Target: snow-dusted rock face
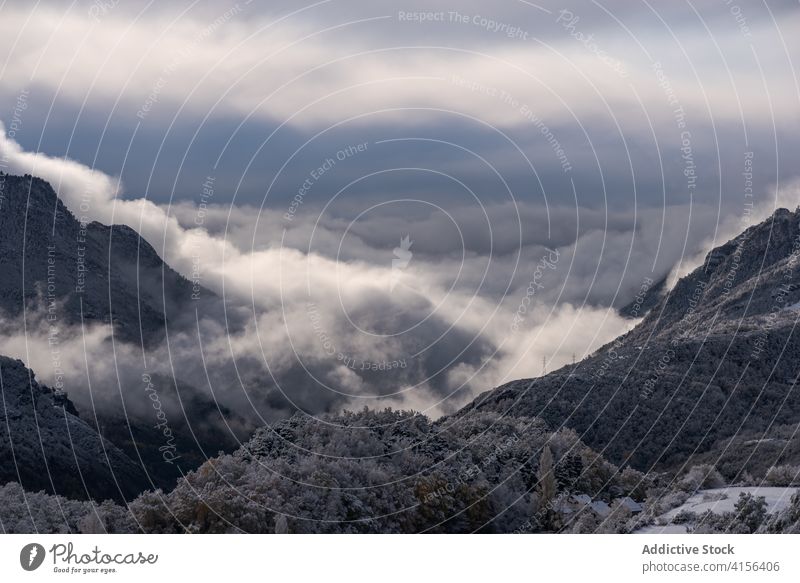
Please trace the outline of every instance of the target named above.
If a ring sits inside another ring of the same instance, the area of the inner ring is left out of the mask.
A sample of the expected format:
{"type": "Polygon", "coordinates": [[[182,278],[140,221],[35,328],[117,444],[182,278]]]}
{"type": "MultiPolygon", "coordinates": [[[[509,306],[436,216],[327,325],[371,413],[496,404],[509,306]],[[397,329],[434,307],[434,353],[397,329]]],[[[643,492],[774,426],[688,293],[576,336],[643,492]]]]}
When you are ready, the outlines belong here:
{"type": "Polygon", "coordinates": [[[78,416],[67,398],[37,383],[32,372],[19,361],[0,356],[0,380],[2,391],[0,408],[0,483],[15,481],[32,491],[44,490],[73,498],[115,499],[130,498],[150,485],[138,466],[107,440],[102,439],[93,428],[78,416]]]}
{"type": "MultiPolygon", "coordinates": [[[[703,265],[679,281],[668,295],[650,311],[642,325],[630,335],[642,341],[654,334],[661,336],[695,337],[705,333],[726,335],[736,332],[747,334],[758,331],[774,314],[800,301],[800,209],[793,212],[779,208],[769,219],[746,230],[734,239],[712,250],[707,256],[703,265]]],[[[781,320],[780,325],[790,325],[797,315],[789,313],[781,320]]]]}
{"type": "MultiPolygon", "coordinates": [[[[220,297],[190,282],[163,262],[154,248],[129,226],[107,226],[72,214],[48,183],[36,177],[4,175],[0,203],[0,333],[18,337],[46,338],[54,360],[53,370],[63,368],[54,361],[77,351],[61,350],[68,341],[80,346],[87,325],[112,324],[114,342],[140,345],[149,351],[165,351],[168,329],[171,337],[196,329],[195,313],[217,320],[229,329],[237,327],[232,313],[225,313],[220,297]]],[[[102,404],[88,403],[86,382],[73,376],[62,387],[73,396],[89,426],[74,415],[65,417],[61,408],[56,407],[60,425],[48,429],[54,451],[38,446],[37,419],[21,400],[26,394],[19,378],[7,384],[5,391],[7,410],[15,415],[14,453],[22,446],[24,453],[17,454],[25,487],[47,489],[82,498],[87,495],[78,473],[71,473],[69,440],[61,434],[77,423],[72,439],[83,439],[97,464],[102,457],[99,437],[88,432],[89,427],[98,428],[130,457],[145,467],[156,486],[170,488],[178,476],[202,463],[208,455],[233,449],[238,442],[229,435],[220,416],[226,413],[234,424],[239,419],[181,379],[159,378],[159,405],[169,412],[169,430],[176,432],[174,457],[181,459],[181,466],[164,462],[163,448],[172,444],[171,436],[165,437],[137,374],[118,366],[118,353],[109,341],[103,341],[107,351],[91,353],[113,361],[120,376],[119,398],[109,397],[108,384],[92,388],[104,394],[102,404]],[[122,399],[129,396],[137,407],[124,406],[122,399]],[[53,484],[48,476],[47,467],[51,469],[53,484]]],[[[88,489],[103,497],[136,494],[143,483],[140,478],[119,488],[109,478],[97,479],[88,489]]],[[[17,479],[7,434],[0,444],[0,457],[10,462],[0,469],[0,482],[17,479]]],[[[48,390],[41,390],[42,404],[54,398],[48,390]]],[[[60,389],[58,373],[47,379],[60,389]]],[[[13,354],[29,363],[23,350],[13,354]]],[[[43,379],[50,370],[38,370],[43,379]]],[[[73,362],[63,369],[75,369],[73,362]]]]}
{"type": "MultiPolygon", "coordinates": [[[[192,284],[164,263],[153,248],[132,229],[122,225],[107,226],[96,222],[83,223],[66,208],[48,183],[35,177],[6,175],[0,219],[0,308],[6,315],[18,316],[24,309],[43,309],[57,301],[59,323],[74,323],[114,322],[115,339],[148,344],[158,341],[165,323],[183,313],[192,296],[192,284]]],[[[204,296],[214,296],[209,291],[204,296]]]]}
{"type": "MultiPolygon", "coordinates": [[[[758,435],[773,426],[796,424],[800,418],[800,406],[793,383],[800,365],[800,335],[795,329],[800,312],[787,308],[800,302],[800,211],[777,210],[772,217],[709,253],[704,265],[682,279],[652,307],[644,319],[634,330],[610,343],[582,362],[563,368],[540,379],[515,381],[480,396],[456,416],[470,415],[473,410],[507,411],[511,415],[540,416],[557,428],[561,423],[576,430],[588,445],[603,452],[614,463],[629,463],[641,470],[681,467],[691,456],[714,450],[721,441],[743,432],[758,435]]],[[[738,468],[730,467],[725,477],[734,479],[738,468]]]]}

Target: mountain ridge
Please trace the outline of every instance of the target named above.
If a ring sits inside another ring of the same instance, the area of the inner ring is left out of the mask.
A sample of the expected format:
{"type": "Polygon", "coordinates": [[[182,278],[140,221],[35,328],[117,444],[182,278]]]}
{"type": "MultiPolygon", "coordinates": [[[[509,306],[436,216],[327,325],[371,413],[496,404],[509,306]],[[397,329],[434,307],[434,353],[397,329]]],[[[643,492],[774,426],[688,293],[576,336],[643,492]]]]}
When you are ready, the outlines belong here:
{"type": "MultiPolygon", "coordinates": [[[[57,317],[69,324],[96,323],[112,324],[115,337],[123,341],[152,345],[163,340],[163,329],[171,319],[180,318],[192,296],[193,284],[166,264],[151,245],[132,228],[125,225],[105,225],[96,221],[81,223],[64,204],[47,181],[29,175],[17,176],[5,174],[4,179],[4,194],[0,220],[3,236],[0,240],[0,269],[5,275],[0,282],[0,309],[14,318],[27,310],[42,309],[42,295],[46,305],[56,302],[59,306],[57,317]]],[[[204,289],[203,298],[216,298],[213,293],[204,289]]]]}
{"type": "MultiPolygon", "coordinates": [[[[3,317],[3,332],[16,335],[24,327],[25,334],[43,335],[51,352],[55,388],[73,394],[78,382],[91,395],[88,365],[83,378],[64,378],[59,360],[67,342],[80,342],[86,325],[110,325],[113,336],[103,342],[112,351],[114,341],[141,346],[142,353],[167,346],[167,324],[172,334],[194,327],[196,311],[210,318],[223,311],[221,299],[204,288],[198,300],[197,286],[173,270],[161,258],[153,247],[130,226],[79,221],[45,180],[28,175],[17,176],[4,174],[0,222],[0,313],[3,317]]],[[[163,435],[152,427],[154,416],[149,399],[142,404],[140,373],[121,377],[117,369],[118,392],[104,390],[102,408],[86,398],[77,404],[63,396],[69,423],[51,425],[49,443],[53,450],[70,448],[69,428],[78,423],[80,408],[87,416],[79,422],[93,431],[101,444],[112,438],[123,460],[137,459],[148,479],[131,480],[132,486],[116,489],[108,477],[98,478],[99,488],[87,490],[73,478],[80,475],[76,467],[64,465],[61,472],[70,485],[54,492],[81,498],[96,495],[131,498],[145,486],[170,487],[181,474],[200,465],[209,453],[233,449],[238,443],[217,417],[227,414],[235,424],[240,422],[237,416],[191,385],[176,379],[160,379],[159,404],[171,418],[171,429],[181,433],[174,439],[180,463],[168,464],[162,458],[163,435]],[[208,426],[192,433],[184,418],[208,421],[208,426]]],[[[37,416],[18,402],[16,422],[0,448],[8,459],[12,459],[11,443],[37,434],[37,416]]],[[[53,492],[55,487],[47,478],[47,459],[39,460],[25,476],[22,483],[53,492]]],[[[30,386],[40,387],[35,381],[25,384],[21,373],[8,382],[3,394],[16,403],[30,386]]],[[[86,471],[105,476],[102,462],[86,471]]],[[[14,479],[13,473],[5,473],[0,480],[14,479]]],[[[88,440],[89,450],[97,452],[96,444],[88,440]]],[[[85,450],[75,454],[85,462],[85,450]]],[[[224,320],[233,325],[233,317],[224,320]]]]}
{"type": "Polygon", "coordinates": [[[0,385],[2,389],[0,404],[0,417],[4,421],[0,430],[0,483],[15,481],[32,491],[40,490],[75,498],[113,499],[119,501],[133,497],[152,485],[141,468],[114,445],[98,435],[92,427],[81,418],[65,394],[52,390],[36,381],[35,374],[20,361],[0,356],[0,385]]]}
{"type": "Polygon", "coordinates": [[[779,209],[769,218],[709,252],[704,263],[676,283],[632,330],[599,349],[587,359],[537,379],[519,379],[484,393],[453,417],[463,416],[472,410],[507,410],[511,414],[540,415],[556,428],[563,424],[576,430],[588,444],[606,454],[613,463],[628,463],[643,471],[671,465],[690,455],[711,449],[716,441],[732,437],[737,430],[764,431],[774,424],[787,424],[800,419],[800,410],[792,404],[800,346],[795,328],[800,312],[793,308],[800,300],[800,210],[779,209]]]}

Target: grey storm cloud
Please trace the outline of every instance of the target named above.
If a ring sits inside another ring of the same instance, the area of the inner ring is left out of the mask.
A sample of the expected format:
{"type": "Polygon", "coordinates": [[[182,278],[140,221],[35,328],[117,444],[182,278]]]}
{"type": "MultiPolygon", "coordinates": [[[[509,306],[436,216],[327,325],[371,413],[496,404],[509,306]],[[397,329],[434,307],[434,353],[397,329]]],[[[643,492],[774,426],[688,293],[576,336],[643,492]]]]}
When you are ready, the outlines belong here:
{"type": "MultiPolygon", "coordinates": [[[[793,176],[774,152],[797,146],[798,85],[793,74],[800,20],[795,2],[772,2],[767,5],[711,3],[577,2],[568,5],[511,1],[487,5],[483,2],[330,2],[310,3],[181,2],[173,3],[81,2],[4,3],[0,49],[7,57],[0,96],[8,105],[2,117],[8,127],[14,122],[14,105],[22,90],[30,93],[15,139],[26,147],[77,160],[123,179],[130,196],[162,201],[196,197],[202,177],[213,172],[225,186],[217,195],[238,203],[284,205],[312,166],[349,144],[369,142],[372,150],[339,167],[308,196],[322,201],[353,181],[390,168],[423,167],[455,176],[482,198],[503,199],[505,186],[476,154],[500,173],[518,200],[572,203],[574,182],[579,206],[682,204],[690,199],[683,176],[682,131],[689,131],[699,190],[728,206],[744,152],[754,151],[759,189],[793,176]],[[396,140],[421,137],[448,145],[396,140]],[[506,34],[511,25],[523,31],[523,37],[506,34]],[[446,16],[425,20],[427,11],[446,16]],[[687,127],[678,127],[677,108],[687,127]]],[[[432,190],[455,199],[463,194],[460,184],[435,182],[430,176],[384,175],[352,185],[348,197],[365,199],[424,196],[432,190]]]]}

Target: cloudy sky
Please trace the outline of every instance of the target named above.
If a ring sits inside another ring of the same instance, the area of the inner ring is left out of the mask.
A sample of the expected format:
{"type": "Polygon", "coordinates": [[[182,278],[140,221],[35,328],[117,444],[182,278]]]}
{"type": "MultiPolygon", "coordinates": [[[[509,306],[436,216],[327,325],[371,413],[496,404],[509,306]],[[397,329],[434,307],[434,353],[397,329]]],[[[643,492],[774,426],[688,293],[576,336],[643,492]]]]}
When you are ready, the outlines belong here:
{"type": "Polygon", "coordinates": [[[0,146],[5,169],[45,176],[74,211],[89,191],[92,218],[136,227],[182,274],[202,271],[203,284],[253,310],[252,325],[244,336],[219,349],[242,359],[241,351],[291,383],[290,393],[307,385],[350,398],[385,398],[441,412],[454,394],[458,403],[495,383],[540,373],[542,356],[555,367],[596,348],[631,325],[613,310],[632,300],[644,282],[697,264],[697,255],[780,205],[797,205],[800,89],[793,60],[800,52],[800,4],[795,0],[744,3],[738,0],[561,2],[277,1],[270,2],[89,0],[0,3],[0,116],[7,133],[0,146]],[[372,363],[408,361],[389,376],[354,370],[343,359],[372,363]]]}
{"type": "Polygon", "coordinates": [[[480,199],[518,201],[585,206],[682,204],[690,200],[741,207],[743,153],[754,152],[753,169],[759,194],[794,170],[790,160],[775,153],[797,151],[798,83],[790,58],[798,53],[800,14],[796,0],[738,4],[723,0],[658,3],[618,1],[602,2],[357,2],[334,0],[313,3],[200,1],[163,3],[123,0],[3,2],[1,28],[3,118],[9,124],[17,94],[27,90],[29,106],[16,140],[26,149],[74,159],[123,180],[126,196],[161,200],[198,198],[205,175],[219,177],[218,201],[281,206],[294,194],[310,171],[348,145],[368,143],[367,151],[340,164],[313,188],[307,199],[326,202],[343,187],[352,198],[430,197],[471,205],[469,189],[480,199]],[[675,109],[682,107],[698,174],[694,191],[687,184],[675,109]]]}

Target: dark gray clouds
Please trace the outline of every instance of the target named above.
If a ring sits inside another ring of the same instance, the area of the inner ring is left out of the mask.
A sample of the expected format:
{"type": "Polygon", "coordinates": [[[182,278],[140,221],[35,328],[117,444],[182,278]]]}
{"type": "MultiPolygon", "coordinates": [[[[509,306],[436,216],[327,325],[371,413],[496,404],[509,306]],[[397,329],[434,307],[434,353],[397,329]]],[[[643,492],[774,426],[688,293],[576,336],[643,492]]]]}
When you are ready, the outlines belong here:
{"type": "MultiPolygon", "coordinates": [[[[800,18],[794,1],[738,6],[717,2],[651,4],[627,2],[524,3],[444,2],[433,7],[443,20],[416,22],[403,15],[432,10],[428,2],[328,2],[317,5],[183,2],[168,4],[77,2],[14,3],[3,6],[3,119],[8,127],[16,97],[23,88],[31,92],[16,140],[29,150],[70,157],[122,179],[128,196],[159,200],[197,198],[199,178],[212,173],[219,177],[218,201],[282,207],[314,165],[350,143],[374,144],[367,154],[353,158],[320,181],[307,198],[324,202],[352,179],[395,167],[422,167],[453,174],[485,200],[503,200],[505,187],[465,147],[495,166],[518,201],[575,203],[570,180],[576,184],[578,206],[682,204],[693,196],[738,212],[739,168],[745,152],[755,152],[754,179],[758,193],[795,174],[794,166],[775,153],[797,150],[798,85],[790,55],[796,54],[800,18]],[[694,194],[687,189],[680,149],[683,129],[690,131],[698,182],[694,194]],[[484,19],[520,28],[524,39],[492,29],[484,19]],[[556,140],[572,170],[566,176],[552,140],[556,140]],[[406,138],[436,139],[456,145],[392,141],[406,138]],[[675,107],[684,109],[686,128],[676,127],[675,107]]],[[[368,201],[413,196],[445,196],[450,202],[462,203],[463,188],[420,174],[387,174],[353,185],[347,195],[368,201]]]]}

